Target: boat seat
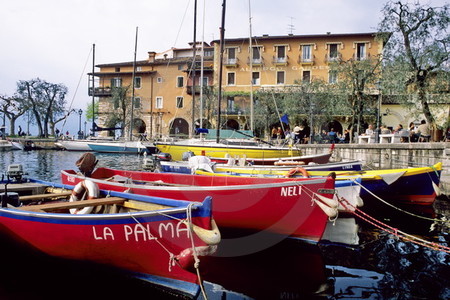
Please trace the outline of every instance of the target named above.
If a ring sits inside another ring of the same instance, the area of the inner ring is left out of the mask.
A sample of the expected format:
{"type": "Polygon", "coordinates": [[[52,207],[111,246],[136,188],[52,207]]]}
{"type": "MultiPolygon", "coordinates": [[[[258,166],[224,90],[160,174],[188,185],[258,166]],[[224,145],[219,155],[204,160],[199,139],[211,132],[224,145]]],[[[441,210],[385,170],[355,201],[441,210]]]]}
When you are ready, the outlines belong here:
{"type": "Polygon", "coordinates": [[[89,206],[111,205],[114,204],[123,204],[126,200],[125,198],[117,197],[110,197],[108,198],[102,198],[85,200],[79,201],[69,202],[47,203],[49,204],[31,205],[18,207],[17,209],[26,211],[45,212],[63,209],[81,208],[89,206]]]}

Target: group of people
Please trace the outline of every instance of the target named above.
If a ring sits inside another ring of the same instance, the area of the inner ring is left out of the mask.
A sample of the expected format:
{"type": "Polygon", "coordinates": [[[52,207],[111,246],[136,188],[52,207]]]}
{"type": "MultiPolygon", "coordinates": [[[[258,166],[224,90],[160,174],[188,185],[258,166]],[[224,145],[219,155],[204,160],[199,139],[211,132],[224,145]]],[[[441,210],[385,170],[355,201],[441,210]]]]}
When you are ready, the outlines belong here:
{"type": "Polygon", "coordinates": [[[292,132],[289,127],[286,127],[284,132],[281,126],[275,127],[272,128],[271,132],[271,136],[273,140],[278,140],[279,142],[284,139],[292,139],[294,144],[306,144],[309,142],[310,130],[309,126],[305,125],[300,125],[296,124],[292,132]]]}
{"type": "Polygon", "coordinates": [[[374,129],[373,125],[370,124],[363,135],[373,135],[377,133],[382,134],[398,134],[402,135],[401,140],[401,142],[407,142],[409,137],[409,142],[429,142],[431,139],[431,132],[429,127],[425,120],[422,120],[420,125],[417,128],[414,123],[415,122],[411,122],[408,129],[410,134],[404,135],[400,134],[405,130],[402,124],[398,124],[398,126],[393,130],[388,129],[385,124],[381,125],[379,129],[374,129]]]}

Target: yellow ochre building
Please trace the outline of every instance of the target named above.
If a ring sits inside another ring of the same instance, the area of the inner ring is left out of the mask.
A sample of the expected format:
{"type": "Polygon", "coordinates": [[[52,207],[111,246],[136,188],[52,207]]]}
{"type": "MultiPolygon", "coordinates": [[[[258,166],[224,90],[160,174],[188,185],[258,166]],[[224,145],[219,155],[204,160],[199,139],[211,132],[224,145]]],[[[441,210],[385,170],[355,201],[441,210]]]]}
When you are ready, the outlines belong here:
{"type": "MultiPolygon", "coordinates": [[[[382,54],[383,43],[376,38],[376,33],[360,33],[338,34],[327,33],[314,35],[296,35],[274,36],[265,35],[252,38],[251,47],[249,38],[235,38],[225,39],[222,72],[222,90],[230,95],[234,92],[248,92],[262,88],[281,89],[286,86],[291,86],[298,82],[309,82],[317,78],[333,84],[337,79],[330,69],[329,63],[339,59],[346,60],[351,59],[362,60],[382,54]]],[[[188,48],[173,48],[162,53],[148,52],[148,59],[136,61],[135,80],[135,91],[133,133],[138,134],[146,133],[149,137],[178,136],[189,136],[200,120],[199,107],[200,83],[203,82],[203,97],[207,99],[218,86],[220,62],[220,50],[219,40],[214,40],[211,45],[196,43],[195,65],[192,64],[194,53],[192,45],[188,48]],[[200,55],[203,45],[203,68],[200,55]],[[204,78],[200,79],[202,70],[204,78]]],[[[99,127],[113,127],[118,125],[110,114],[118,110],[118,103],[113,103],[113,87],[129,87],[128,97],[131,98],[131,87],[133,72],[133,62],[123,62],[97,65],[100,70],[94,73],[97,83],[93,95],[99,98],[99,112],[96,122],[99,127]]],[[[249,129],[249,96],[227,96],[222,102],[222,112],[228,127],[236,129],[249,129]]],[[[203,122],[211,126],[215,126],[216,120],[217,108],[205,109],[203,122]]],[[[104,130],[100,135],[107,135],[104,130]]]]}

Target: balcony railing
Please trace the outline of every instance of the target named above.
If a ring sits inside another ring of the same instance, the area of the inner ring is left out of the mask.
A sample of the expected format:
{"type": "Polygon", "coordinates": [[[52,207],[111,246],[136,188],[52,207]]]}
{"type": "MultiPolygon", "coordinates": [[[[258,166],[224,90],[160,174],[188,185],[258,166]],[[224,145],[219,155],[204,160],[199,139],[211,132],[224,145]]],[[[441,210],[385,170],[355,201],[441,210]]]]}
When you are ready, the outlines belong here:
{"type": "Polygon", "coordinates": [[[338,54],[334,54],[331,56],[330,54],[326,54],[325,58],[325,62],[327,63],[331,63],[340,61],[342,58],[342,57],[341,53],[336,53],[338,54]]]}
{"type": "Polygon", "coordinates": [[[112,96],[112,89],[109,87],[96,87],[94,90],[94,94],[91,86],[88,90],[88,94],[89,96],[102,97],[108,97],[112,96]]]}
{"type": "MultiPolygon", "coordinates": [[[[188,85],[187,87],[186,85],[186,90],[187,94],[192,95],[194,89],[192,85],[188,85]]],[[[203,86],[203,93],[208,92],[212,90],[212,86],[203,86]]],[[[200,94],[201,86],[197,85],[195,87],[195,95],[200,94]]]]}
{"type": "Polygon", "coordinates": [[[238,65],[239,59],[237,58],[224,58],[224,66],[229,67],[237,67],[238,65]]]}
{"type": "MultiPolygon", "coordinates": [[[[253,66],[259,66],[263,65],[264,61],[263,58],[253,58],[252,63],[253,66]]],[[[247,59],[247,64],[250,65],[250,58],[247,59]]]]}
{"type": "Polygon", "coordinates": [[[301,55],[300,55],[298,59],[298,63],[301,64],[310,64],[310,65],[314,64],[315,59],[314,55],[310,56],[311,57],[306,58],[301,55]]]}
{"type": "Polygon", "coordinates": [[[274,55],[273,60],[273,64],[278,65],[287,65],[288,63],[289,56],[288,58],[288,56],[282,57],[275,57],[274,55]]]}

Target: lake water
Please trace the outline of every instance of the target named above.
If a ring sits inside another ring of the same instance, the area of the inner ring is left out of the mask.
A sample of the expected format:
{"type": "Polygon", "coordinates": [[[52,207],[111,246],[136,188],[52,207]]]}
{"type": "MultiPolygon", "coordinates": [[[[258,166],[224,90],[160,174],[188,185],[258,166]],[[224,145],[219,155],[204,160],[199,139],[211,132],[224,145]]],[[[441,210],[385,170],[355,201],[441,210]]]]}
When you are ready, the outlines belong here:
{"type": "MultiPolygon", "coordinates": [[[[317,245],[306,245],[298,241],[289,239],[251,255],[230,258],[222,257],[203,259],[200,266],[215,266],[202,276],[210,283],[205,285],[209,299],[240,299],[244,298],[269,299],[450,299],[450,254],[403,241],[357,219],[359,244],[351,246],[328,242],[317,245]]],[[[0,299],[110,299],[142,297],[150,299],[179,299],[179,295],[124,276],[114,271],[99,265],[61,260],[30,251],[8,241],[0,240],[0,253],[2,264],[0,275],[0,299]]],[[[17,151],[0,152],[0,169],[3,174],[8,165],[20,163],[31,177],[49,181],[60,181],[60,169],[75,169],[75,163],[82,153],[60,151],[42,150],[29,152],[17,151]]],[[[437,226],[430,232],[430,222],[422,221],[396,214],[382,216],[383,220],[409,233],[419,234],[425,239],[448,246],[450,241],[448,226],[437,226]]],[[[135,155],[95,154],[100,162],[96,166],[140,170],[143,158],[135,155]]],[[[444,197],[435,203],[435,209],[440,215],[449,213],[449,201],[444,197]]]]}

